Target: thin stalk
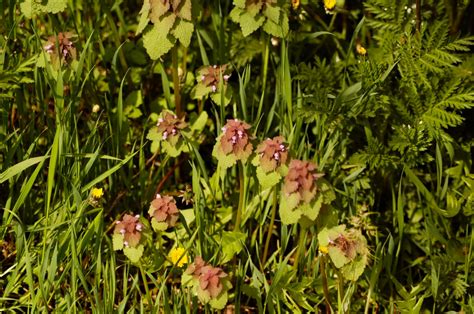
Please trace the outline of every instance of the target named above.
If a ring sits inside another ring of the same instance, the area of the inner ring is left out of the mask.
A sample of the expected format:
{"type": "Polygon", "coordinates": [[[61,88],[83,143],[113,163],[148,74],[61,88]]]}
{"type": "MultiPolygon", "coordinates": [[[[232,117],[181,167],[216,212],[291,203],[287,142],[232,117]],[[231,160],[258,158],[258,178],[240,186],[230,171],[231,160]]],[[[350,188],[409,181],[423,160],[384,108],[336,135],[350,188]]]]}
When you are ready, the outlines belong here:
{"type": "Polygon", "coordinates": [[[268,71],[269,56],[270,48],[270,41],[269,37],[265,35],[265,43],[263,57],[263,61],[262,82],[262,95],[257,114],[257,119],[259,119],[262,112],[263,106],[264,102],[265,104],[266,92],[267,79],[268,71]]]}
{"type": "Polygon", "coordinates": [[[240,231],[240,226],[242,211],[244,200],[244,194],[245,190],[244,183],[244,176],[243,165],[240,161],[238,164],[239,182],[239,202],[236,217],[234,229],[236,232],[240,231]]]}
{"type": "Polygon", "coordinates": [[[181,106],[180,82],[179,78],[178,67],[178,45],[175,45],[172,50],[172,65],[173,73],[172,71],[173,77],[174,96],[176,115],[181,118],[183,114],[181,106]]]}
{"type": "Polygon", "coordinates": [[[344,295],[344,282],[342,274],[340,271],[337,271],[338,283],[338,313],[344,313],[344,307],[343,303],[344,295]]]}
{"type": "Polygon", "coordinates": [[[421,0],[416,0],[416,30],[419,34],[421,27],[421,0]]]}
{"type": "Polygon", "coordinates": [[[328,286],[328,282],[326,270],[326,257],[325,255],[321,255],[320,260],[320,269],[322,278],[323,290],[325,300],[326,304],[326,313],[331,313],[332,309],[330,300],[330,296],[328,286]]]}
{"type": "Polygon", "coordinates": [[[141,264],[139,265],[140,271],[145,289],[146,296],[148,303],[149,301],[150,308],[154,307],[153,306],[153,301],[151,297],[145,272],[142,265],[141,264]]]}
{"type": "Polygon", "coordinates": [[[306,241],[306,228],[302,227],[301,227],[299,235],[297,252],[295,257],[295,261],[293,267],[293,269],[297,271],[298,269],[299,262],[301,258],[301,254],[303,251],[305,247],[306,241]]]}
{"type": "Polygon", "coordinates": [[[262,260],[262,268],[264,268],[266,261],[268,253],[269,246],[273,231],[274,223],[276,215],[277,201],[277,184],[273,189],[273,202],[271,214],[271,218],[270,225],[269,225],[265,244],[264,249],[262,260]]]}

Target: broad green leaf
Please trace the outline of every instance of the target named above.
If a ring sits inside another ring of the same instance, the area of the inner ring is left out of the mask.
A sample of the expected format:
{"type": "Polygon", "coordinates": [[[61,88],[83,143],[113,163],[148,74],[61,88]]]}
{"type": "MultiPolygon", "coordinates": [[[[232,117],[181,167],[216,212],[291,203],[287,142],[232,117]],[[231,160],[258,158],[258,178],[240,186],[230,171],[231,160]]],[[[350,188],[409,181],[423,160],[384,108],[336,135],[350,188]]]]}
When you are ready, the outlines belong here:
{"type": "Polygon", "coordinates": [[[256,172],[259,183],[262,187],[262,189],[266,189],[274,186],[278,183],[279,183],[282,177],[278,172],[274,171],[267,173],[264,172],[261,167],[257,167],[256,172]]]}
{"type": "Polygon", "coordinates": [[[172,37],[168,35],[174,23],[175,19],[175,15],[170,15],[165,17],[160,21],[155,24],[152,29],[147,32],[143,35],[143,43],[145,48],[151,59],[155,60],[159,58],[168,52],[173,46],[175,41],[172,37]]]}
{"type": "Polygon", "coordinates": [[[174,28],[171,32],[180,42],[183,46],[188,47],[190,44],[191,39],[194,29],[194,24],[191,22],[181,19],[179,19],[174,28]]]}
{"type": "Polygon", "coordinates": [[[299,198],[296,192],[288,196],[281,194],[280,205],[279,212],[281,220],[283,224],[293,224],[298,222],[301,217],[302,212],[296,208],[299,202],[299,198]]]}
{"type": "Polygon", "coordinates": [[[164,231],[168,228],[168,224],[165,222],[161,222],[157,221],[154,217],[151,220],[151,224],[153,229],[158,232],[163,231],[164,231]]]}
{"type": "Polygon", "coordinates": [[[241,14],[239,22],[243,35],[246,37],[255,31],[260,27],[262,26],[265,20],[265,17],[261,16],[252,17],[249,13],[245,12],[241,14]]]}
{"type": "Polygon", "coordinates": [[[210,299],[209,304],[212,308],[220,310],[224,309],[227,303],[228,299],[228,292],[226,291],[222,291],[217,297],[213,299],[210,299]]]}
{"type": "Polygon", "coordinates": [[[243,247],[242,243],[245,241],[246,237],[245,233],[238,232],[234,232],[224,231],[222,232],[221,243],[223,256],[222,257],[221,263],[224,264],[231,260],[233,257],[241,251],[243,247]]]}
{"type": "Polygon", "coordinates": [[[350,262],[350,259],[346,257],[346,256],[342,251],[342,250],[338,248],[333,246],[329,246],[329,253],[328,253],[331,259],[335,266],[335,267],[340,268],[350,262]]]}
{"type": "Polygon", "coordinates": [[[137,27],[136,31],[136,35],[140,34],[145,28],[148,24],[150,20],[149,15],[151,7],[151,4],[149,0],[144,0],[143,6],[142,7],[139,13],[140,17],[137,27]]]}
{"type": "Polygon", "coordinates": [[[191,126],[191,130],[194,131],[198,131],[198,132],[202,131],[205,127],[208,120],[208,115],[206,111],[202,111],[198,117],[193,123],[191,126]]]}
{"type": "Polygon", "coordinates": [[[185,1],[181,1],[180,7],[176,13],[178,17],[191,21],[192,19],[192,0],[183,0],[185,1]]]}
{"type": "Polygon", "coordinates": [[[136,247],[127,247],[123,249],[124,254],[129,258],[132,263],[138,263],[143,254],[144,250],[144,246],[142,245],[140,245],[136,247]]]}
{"type": "Polygon", "coordinates": [[[271,5],[267,5],[263,13],[268,19],[276,23],[278,23],[280,18],[280,8],[276,6],[271,5]]]}
{"type": "Polygon", "coordinates": [[[364,272],[366,264],[367,264],[367,256],[365,255],[358,255],[354,260],[347,264],[348,265],[343,266],[341,270],[344,277],[348,280],[356,281],[362,274],[364,272]]]}
{"type": "Polygon", "coordinates": [[[124,237],[122,234],[118,233],[114,233],[112,237],[113,246],[113,250],[122,250],[123,248],[124,237]]]}

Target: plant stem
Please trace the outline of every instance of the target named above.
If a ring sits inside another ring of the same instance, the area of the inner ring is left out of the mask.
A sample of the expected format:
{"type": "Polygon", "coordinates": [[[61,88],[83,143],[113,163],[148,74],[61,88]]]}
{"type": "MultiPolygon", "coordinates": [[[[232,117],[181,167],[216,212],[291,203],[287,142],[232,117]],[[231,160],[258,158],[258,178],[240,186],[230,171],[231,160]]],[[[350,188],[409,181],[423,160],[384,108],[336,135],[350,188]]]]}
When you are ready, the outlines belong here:
{"type": "Polygon", "coordinates": [[[331,313],[332,309],[330,300],[330,296],[328,287],[328,283],[326,269],[326,257],[325,255],[321,255],[320,260],[320,270],[322,278],[323,290],[324,295],[326,304],[326,313],[331,313]]]}
{"type": "Polygon", "coordinates": [[[240,226],[242,211],[244,200],[244,191],[245,193],[244,180],[243,165],[240,161],[239,163],[238,161],[239,184],[239,202],[236,217],[234,229],[236,232],[240,231],[240,226]]]}
{"type": "Polygon", "coordinates": [[[153,305],[153,301],[151,297],[145,272],[142,265],[141,264],[139,265],[140,271],[145,289],[146,296],[150,306],[150,309],[152,309],[153,305]]]}
{"type": "Polygon", "coordinates": [[[299,260],[301,259],[301,254],[305,247],[306,241],[306,228],[302,227],[301,227],[299,235],[297,252],[295,257],[295,261],[293,267],[294,270],[298,271],[299,260]]]}
{"type": "Polygon", "coordinates": [[[269,225],[265,244],[264,249],[262,260],[262,268],[264,268],[266,261],[270,242],[273,231],[274,223],[276,214],[277,200],[277,184],[273,189],[273,202],[271,214],[271,218],[270,225],[269,225]]]}
{"type": "Polygon", "coordinates": [[[344,313],[344,306],[343,302],[344,296],[343,292],[344,290],[344,282],[342,274],[338,269],[337,273],[338,281],[338,313],[344,313]]]}
{"type": "Polygon", "coordinates": [[[421,0],[416,0],[416,30],[419,34],[421,27],[421,0]]]}
{"type": "Polygon", "coordinates": [[[181,106],[180,82],[179,78],[178,67],[178,45],[175,45],[172,50],[172,57],[173,81],[174,95],[175,105],[176,115],[181,118],[183,114],[181,106]]]}

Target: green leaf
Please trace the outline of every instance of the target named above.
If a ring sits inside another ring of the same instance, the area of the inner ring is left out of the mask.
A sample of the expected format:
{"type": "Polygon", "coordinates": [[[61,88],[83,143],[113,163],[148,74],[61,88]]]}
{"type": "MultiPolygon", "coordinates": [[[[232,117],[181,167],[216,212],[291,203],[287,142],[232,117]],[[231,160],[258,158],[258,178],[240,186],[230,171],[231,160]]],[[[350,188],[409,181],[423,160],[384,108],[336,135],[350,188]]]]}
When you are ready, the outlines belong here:
{"type": "Polygon", "coordinates": [[[151,224],[153,229],[157,232],[165,231],[168,227],[168,224],[165,222],[161,222],[157,221],[154,217],[151,220],[151,224]]]}
{"type": "Polygon", "coordinates": [[[260,27],[262,26],[265,21],[265,17],[258,15],[256,17],[252,17],[251,14],[247,13],[248,12],[243,12],[240,16],[239,23],[242,30],[243,35],[246,37],[255,31],[260,27]]]}
{"type": "Polygon", "coordinates": [[[123,249],[123,245],[124,237],[122,234],[118,233],[114,233],[112,237],[113,243],[113,250],[121,250],[123,249]]]}
{"type": "Polygon", "coordinates": [[[228,295],[227,291],[222,291],[217,297],[213,299],[210,299],[209,304],[212,308],[220,310],[224,309],[225,305],[226,306],[228,299],[228,295]]]}
{"type": "Polygon", "coordinates": [[[242,243],[246,238],[246,234],[239,232],[234,232],[222,231],[221,243],[223,256],[222,257],[221,263],[224,264],[229,261],[237,254],[241,251],[243,247],[242,243]]]}
{"type": "Polygon", "coordinates": [[[198,83],[194,88],[192,94],[193,99],[200,99],[206,96],[210,93],[212,92],[212,90],[211,86],[205,86],[204,84],[200,83],[198,83]]]}
{"type": "Polygon", "coordinates": [[[341,270],[344,277],[348,280],[356,281],[362,274],[364,272],[366,264],[367,264],[367,256],[365,255],[358,255],[354,260],[347,264],[348,265],[343,266],[341,270]]]}
{"type": "Polygon", "coordinates": [[[175,19],[175,15],[169,15],[165,17],[160,21],[154,25],[152,29],[147,32],[143,35],[143,43],[145,48],[151,59],[155,60],[159,58],[168,52],[174,45],[175,39],[168,35],[174,23],[175,19]]]}
{"type": "Polygon", "coordinates": [[[296,192],[286,197],[283,192],[281,195],[279,212],[281,220],[283,224],[293,224],[298,222],[302,215],[302,212],[296,208],[299,202],[299,197],[296,192]]]}
{"type": "Polygon", "coordinates": [[[142,245],[140,245],[136,247],[127,247],[123,249],[125,255],[129,258],[132,263],[138,263],[143,254],[144,250],[144,246],[142,245]]]}
{"type": "Polygon", "coordinates": [[[278,172],[274,171],[267,173],[264,172],[261,167],[257,167],[256,172],[259,183],[262,187],[262,189],[266,189],[274,186],[278,183],[279,183],[282,177],[278,172]]]}
{"type": "Polygon", "coordinates": [[[67,0],[48,0],[47,5],[46,3],[45,11],[51,13],[55,14],[64,11],[67,7],[67,0]]]}
{"type": "Polygon", "coordinates": [[[267,19],[263,27],[263,30],[267,33],[276,37],[280,37],[281,38],[285,37],[288,33],[289,29],[289,24],[288,17],[285,15],[282,16],[282,22],[280,23],[272,21],[274,20],[267,19]]]}
{"type": "Polygon", "coordinates": [[[149,0],[145,0],[141,9],[139,13],[140,17],[139,22],[137,26],[136,35],[140,34],[145,28],[148,24],[150,20],[149,17],[150,10],[151,8],[151,4],[149,0]]]}
{"type": "Polygon", "coordinates": [[[183,46],[187,47],[190,45],[190,41],[194,30],[194,24],[188,21],[181,19],[179,19],[174,28],[171,32],[180,42],[183,46]]]}
{"type": "Polygon", "coordinates": [[[329,246],[329,255],[331,259],[335,266],[335,267],[340,268],[350,262],[350,261],[342,251],[342,250],[338,248],[333,246],[329,246]]]}
{"type": "Polygon", "coordinates": [[[212,156],[214,156],[218,161],[218,166],[222,169],[220,170],[225,170],[235,165],[237,160],[235,155],[233,154],[229,154],[227,155],[220,151],[220,138],[222,135],[217,138],[217,139],[213,149],[212,156]]]}
{"type": "MultiPolygon", "coordinates": [[[[223,105],[226,106],[230,103],[232,95],[231,90],[228,86],[224,86],[224,94],[223,101],[224,101],[223,105]]],[[[217,105],[221,106],[222,104],[222,94],[220,90],[216,91],[218,92],[212,93],[211,94],[211,98],[217,105]]]]}
{"type": "Polygon", "coordinates": [[[208,120],[208,115],[206,111],[202,111],[198,117],[193,123],[191,126],[191,130],[194,131],[198,131],[198,132],[202,131],[205,127],[208,120]]]}
{"type": "Polygon", "coordinates": [[[183,151],[183,145],[181,139],[178,144],[174,146],[167,141],[168,140],[163,140],[162,142],[161,140],[162,149],[171,157],[176,157],[180,155],[183,151]]]}
{"type": "Polygon", "coordinates": [[[276,6],[271,5],[267,5],[263,13],[268,19],[276,23],[278,23],[280,18],[280,8],[276,6]]]}
{"type": "Polygon", "coordinates": [[[176,13],[178,17],[191,21],[192,19],[192,0],[183,0],[185,1],[181,1],[180,7],[176,13]]]}

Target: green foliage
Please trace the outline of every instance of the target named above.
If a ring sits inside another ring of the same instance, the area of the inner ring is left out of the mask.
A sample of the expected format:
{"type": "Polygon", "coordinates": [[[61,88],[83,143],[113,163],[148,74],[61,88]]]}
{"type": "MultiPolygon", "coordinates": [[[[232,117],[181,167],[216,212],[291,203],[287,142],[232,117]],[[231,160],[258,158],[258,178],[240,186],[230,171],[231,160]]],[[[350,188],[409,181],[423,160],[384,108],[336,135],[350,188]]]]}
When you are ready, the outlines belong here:
{"type": "Polygon", "coordinates": [[[420,8],[409,0],[317,1],[237,0],[233,1],[145,0],[140,8],[129,1],[21,1],[1,2],[0,53],[0,311],[42,312],[199,312],[224,311],[270,313],[342,312],[361,313],[397,311],[415,313],[473,312],[474,193],[473,154],[474,60],[468,1],[423,1],[420,8]],[[288,149],[287,161],[311,162],[319,173],[303,170],[296,176],[280,157],[288,149]],[[160,194],[172,197],[175,206],[149,210],[150,205],[160,194]],[[284,137],[284,148],[259,149],[259,140],[284,137]],[[226,126],[246,122],[225,136],[226,126]],[[127,229],[122,217],[133,211],[127,218],[132,227],[127,229]],[[163,58],[170,50],[173,58],[163,58]]]}

